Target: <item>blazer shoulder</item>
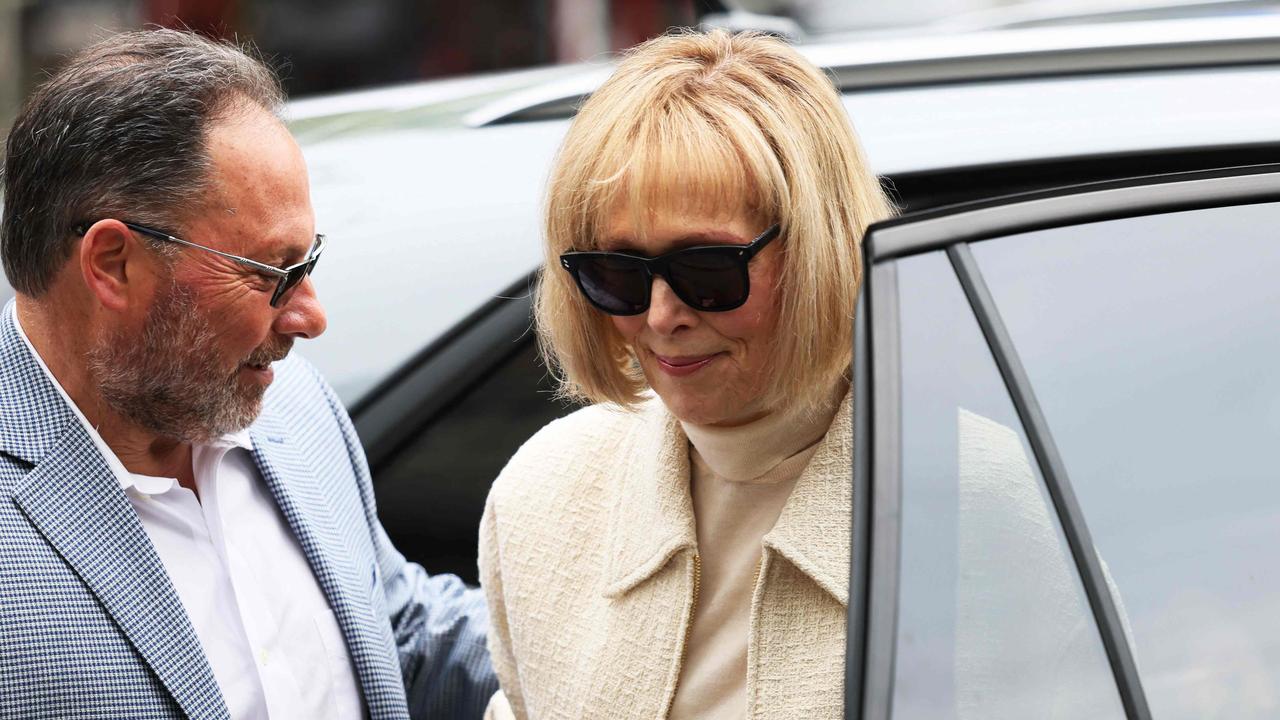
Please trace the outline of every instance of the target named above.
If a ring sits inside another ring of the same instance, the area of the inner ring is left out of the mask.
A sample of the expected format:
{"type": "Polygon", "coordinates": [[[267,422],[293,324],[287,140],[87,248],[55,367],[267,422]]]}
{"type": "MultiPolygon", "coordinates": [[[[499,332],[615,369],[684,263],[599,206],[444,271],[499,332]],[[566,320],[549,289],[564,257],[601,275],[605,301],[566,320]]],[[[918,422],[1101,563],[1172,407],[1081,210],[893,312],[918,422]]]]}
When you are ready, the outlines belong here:
{"type": "Polygon", "coordinates": [[[594,490],[609,477],[608,467],[619,458],[631,457],[630,447],[659,421],[665,411],[657,399],[653,397],[630,409],[613,404],[597,404],[580,409],[543,427],[522,445],[500,473],[491,490],[490,501],[494,505],[531,509],[594,490]]]}

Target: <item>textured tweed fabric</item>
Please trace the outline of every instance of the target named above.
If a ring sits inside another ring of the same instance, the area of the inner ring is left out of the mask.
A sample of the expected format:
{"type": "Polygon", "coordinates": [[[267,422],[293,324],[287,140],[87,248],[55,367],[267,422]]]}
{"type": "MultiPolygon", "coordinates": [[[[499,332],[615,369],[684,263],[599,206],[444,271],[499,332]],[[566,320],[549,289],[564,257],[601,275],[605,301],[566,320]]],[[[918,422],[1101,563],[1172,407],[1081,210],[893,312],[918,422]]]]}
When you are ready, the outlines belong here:
{"type": "MultiPolygon", "coordinates": [[[[229,718],[226,705],[184,608],[124,491],[85,431],[17,335],[11,301],[0,320],[0,718],[229,718]]],[[[482,597],[451,576],[431,578],[396,552],[377,521],[368,469],[350,421],[333,393],[311,366],[295,356],[276,364],[276,379],[267,394],[262,415],[251,428],[254,461],[301,546],[337,618],[353,662],[370,719],[408,718],[410,705],[421,718],[477,718],[496,687],[484,647],[487,619],[482,597]]]]}
{"type": "MultiPolygon", "coordinates": [[[[605,406],[588,407],[547,426],[523,446],[500,476],[490,494],[481,530],[480,569],[492,616],[490,646],[505,695],[490,707],[494,717],[511,712],[518,718],[598,718],[652,720],[665,717],[679,676],[686,632],[694,602],[697,546],[689,487],[689,443],[677,422],[655,398],[633,412],[605,406]]],[[[762,546],[762,569],[754,591],[748,648],[747,717],[817,720],[841,716],[849,550],[851,466],[851,414],[847,397],[762,546]]]]}

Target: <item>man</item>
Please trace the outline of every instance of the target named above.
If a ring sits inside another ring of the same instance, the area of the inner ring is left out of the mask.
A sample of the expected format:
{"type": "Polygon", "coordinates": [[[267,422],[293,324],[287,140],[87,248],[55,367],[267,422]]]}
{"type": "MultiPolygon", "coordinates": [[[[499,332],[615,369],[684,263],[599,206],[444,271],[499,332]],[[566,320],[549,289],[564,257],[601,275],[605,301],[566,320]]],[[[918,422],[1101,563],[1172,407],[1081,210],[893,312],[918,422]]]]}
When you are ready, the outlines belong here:
{"type": "Polygon", "coordinates": [[[429,577],[394,550],[377,519],[367,466],[351,423],[332,391],[309,364],[289,354],[294,341],[322,334],[326,320],[308,274],[321,256],[301,153],[278,118],[283,92],[271,71],[236,48],[171,30],[117,35],[81,53],[28,100],[7,138],[0,254],[17,296],[4,310],[0,328],[0,717],[383,718],[426,717],[479,717],[495,686],[484,644],[487,621],[480,596],[453,577],[429,577]]]}

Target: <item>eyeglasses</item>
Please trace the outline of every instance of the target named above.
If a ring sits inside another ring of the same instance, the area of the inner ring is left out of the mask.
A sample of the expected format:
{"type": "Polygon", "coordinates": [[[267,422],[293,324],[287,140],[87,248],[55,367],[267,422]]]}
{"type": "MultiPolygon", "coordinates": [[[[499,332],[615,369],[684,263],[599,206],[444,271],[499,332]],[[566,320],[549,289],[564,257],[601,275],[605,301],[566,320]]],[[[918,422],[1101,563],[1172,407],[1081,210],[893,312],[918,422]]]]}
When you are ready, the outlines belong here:
{"type": "MultiPolygon", "coordinates": [[[[249,267],[260,273],[277,279],[277,283],[270,300],[270,307],[278,307],[284,295],[303,281],[313,270],[326,244],[325,236],[318,233],[305,261],[283,268],[277,267],[178,238],[158,230],[141,225],[125,221],[124,225],[134,231],[157,239],[207,251],[249,267]]],[[[83,223],[77,230],[81,235],[88,231],[88,225],[83,223]]]]}
{"type": "Polygon", "coordinates": [[[560,256],[561,266],[571,274],[584,296],[597,308],[610,315],[627,316],[644,313],[650,306],[652,281],[655,275],[662,276],[678,298],[696,310],[707,312],[721,312],[736,309],[746,302],[750,291],[748,267],[749,261],[780,233],[780,225],[773,224],[747,245],[713,245],[689,247],[652,258],[621,252],[568,252],[560,256]]]}

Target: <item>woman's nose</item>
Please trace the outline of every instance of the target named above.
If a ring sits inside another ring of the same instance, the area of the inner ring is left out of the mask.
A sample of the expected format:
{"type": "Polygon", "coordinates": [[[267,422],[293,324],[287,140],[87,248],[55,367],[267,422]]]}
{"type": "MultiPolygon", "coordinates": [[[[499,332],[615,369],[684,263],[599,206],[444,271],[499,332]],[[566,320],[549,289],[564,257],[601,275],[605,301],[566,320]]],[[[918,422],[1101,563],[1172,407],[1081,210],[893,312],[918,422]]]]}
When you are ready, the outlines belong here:
{"type": "Polygon", "coordinates": [[[651,289],[650,305],[646,317],[646,322],[654,331],[666,335],[672,334],[680,328],[695,325],[698,319],[697,313],[679,298],[662,277],[655,277],[651,289]]]}

